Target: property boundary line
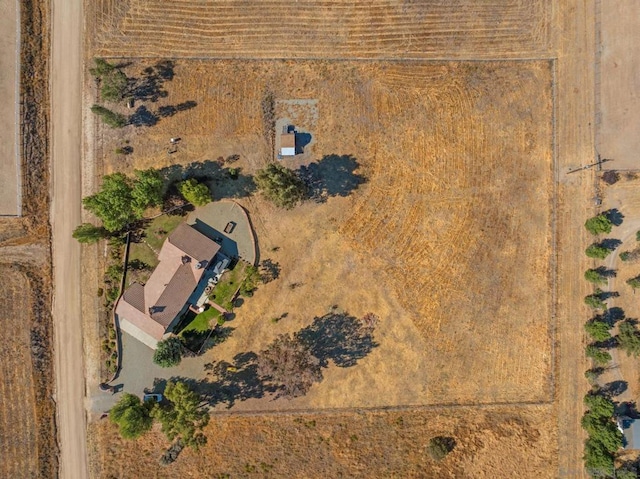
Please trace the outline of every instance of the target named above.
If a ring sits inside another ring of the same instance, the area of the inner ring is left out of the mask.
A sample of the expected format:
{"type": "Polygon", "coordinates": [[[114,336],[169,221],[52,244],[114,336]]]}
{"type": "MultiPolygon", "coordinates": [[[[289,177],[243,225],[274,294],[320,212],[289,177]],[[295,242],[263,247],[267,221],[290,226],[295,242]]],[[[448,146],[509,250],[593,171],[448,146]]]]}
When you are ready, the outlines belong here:
{"type": "MultiPolygon", "coordinates": [[[[550,55],[515,57],[496,57],[478,58],[456,57],[431,57],[427,58],[415,57],[398,58],[386,57],[355,57],[351,58],[343,57],[248,57],[237,56],[235,57],[215,56],[186,56],[166,57],[171,60],[199,60],[228,61],[261,62],[282,61],[311,61],[334,62],[359,62],[368,63],[378,62],[401,63],[405,62],[412,63],[422,62],[426,63],[433,62],[471,62],[475,63],[492,62],[519,62],[546,61],[557,60],[557,55],[550,55]]],[[[138,56],[100,56],[104,59],[114,61],[125,59],[134,61],[153,60],[157,60],[159,56],[136,55],[138,56]]]]}

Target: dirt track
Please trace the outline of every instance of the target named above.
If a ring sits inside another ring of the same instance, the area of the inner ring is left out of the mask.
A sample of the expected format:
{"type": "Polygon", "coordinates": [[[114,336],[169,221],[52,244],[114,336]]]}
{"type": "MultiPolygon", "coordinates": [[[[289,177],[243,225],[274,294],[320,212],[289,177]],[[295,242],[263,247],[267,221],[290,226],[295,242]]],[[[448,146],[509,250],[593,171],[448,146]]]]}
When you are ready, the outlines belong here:
{"type": "Polygon", "coordinates": [[[51,76],[52,98],[52,127],[51,131],[53,183],[51,212],[54,283],[55,292],[53,310],[55,333],[56,394],[60,449],[60,476],[64,478],[82,479],[88,477],[86,455],[86,424],[84,402],[84,379],[80,293],[80,245],[71,239],[72,231],[81,221],[80,197],[81,140],[82,42],[82,1],[59,0],[53,2],[52,21],[52,63],[51,76]]]}

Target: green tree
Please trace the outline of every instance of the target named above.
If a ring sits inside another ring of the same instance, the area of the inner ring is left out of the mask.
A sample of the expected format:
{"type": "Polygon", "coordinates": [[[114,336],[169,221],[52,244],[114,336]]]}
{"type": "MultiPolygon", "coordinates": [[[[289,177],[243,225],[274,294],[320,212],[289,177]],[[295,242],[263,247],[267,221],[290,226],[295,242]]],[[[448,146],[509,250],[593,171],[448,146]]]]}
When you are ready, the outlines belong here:
{"type": "Polygon", "coordinates": [[[593,235],[604,233],[610,233],[613,225],[610,219],[604,214],[600,214],[588,219],[585,223],[585,228],[593,235]]]}
{"type": "Polygon", "coordinates": [[[619,324],[618,329],[618,337],[617,335],[618,346],[630,356],[632,355],[636,357],[640,356],[640,332],[636,326],[635,323],[629,320],[625,320],[619,324]]]}
{"type": "Polygon", "coordinates": [[[101,80],[101,87],[100,91],[102,99],[109,101],[117,101],[122,99],[127,92],[128,82],[129,81],[125,74],[120,69],[114,69],[109,73],[104,75],[101,80]]]}
{"type": "Polygon", "coordinates": [[[594,394],[589,393],[585,395],[583,401],[587,409],[594,414],[600,417],[612,417],[614,413],[615,409],[615,404],[608,398],[602,395],[594,394]]]}
{"type": "Polygon", "coordinates": [[[595,243],[589,246],[585,251],[586,255],[591,258],[600,259],[605,259],[610,253],[613,250],[601,244],[595,243]]]}
{"type": "Polygon", "coordinates": [[[132,208],[137,216],[141,217],[146,209],[151,206],[159,206],[162,202],[162,194],[164,182],[159,172],[153,168],[145,170],[134,170],[135,177],[133,183],[131,194],[132,198],[132,208]]]}
{"type": "Polygon", "coordinates": [[[585,304],[589,306],[594,309],[606,309],[606,304],[602,301],[601,294],[599,293],[595,293],[585,297],[584,300],[585,304]]]}
{"type": "Polygon", "coordinates": [[[91,244],[95,243],[101,239],[108,237],[108,233],[105,228],[101,227],[95,226],[89,223],[83,223],[75,228],[71,236],[80,243],[91,244]]]}
{"type": "Polygon", "coordinates": [[[455,447],[455,441],[452,437],[438,436],[430,439],[427,447],[427,451],[430,456],[434,459],[439,461],[445,458],[455,447]]]}
{"type": "Polygon", "coordinates": [[[306,187],[303,181],[297,176],[295,172],[279,164],[273,163],[269,163],[266,168],[258,171],[254,179],[257,186],[267,198],[273,202],[276,206],[283,208],[290,209],[305,198],[307,193],[306,187]]]}
{"type": "Polygon", "coordinates": [[[175,366],[181,363],[183,351],[183,344],[180,338],[173,336],[159,342],[158,342],[156,351],[154,353],[153,362],[158,365],[166,368],[175,366]]]}
{"type": "Polygon", "coordinates": [[[120,128],[126,126],[128,122],[126,117],[123,115],[112,111],[102,106],[98,105],[94,105],[91,107],[91,111],[102,119],[105,124],[114,128],[120,128]]]}
{"type": "Polygon", "coordinates": [[[638,479],[639,475],[638,470],[634,467],[630,465],[622,468],[618,468],[615,472],[615,479],[638,479]]]}
{"type": "Polygon", "coordinates": [[[196,206],[201,206],[205,205],[211,201],[211,193],[206,184],[200,183],[195,179],[192,178],[182,182],[178,185],[178,189],[184,198],[189,202],[196,206]]]}
{"type": "Polygon", "coordinates": [[[593,345],[589,345],[586,349],[586,356],[592,359],[595,363],[600,365],[604,365],[611,361],[612,357],[608,352],[601,349],[593,345]]]}
{"type": "Polygon", "coordinates": [[[112,422],[118,425],[121,436],[126,439],[135,439],[151,429],[153,421],[149,409],[141,402],[140,398],[129,393],[124,393],[120,399],[112,408],[109,412],[109,417],[112,422]]]}
{"type": "Polygon", "coordinates": [[[585,279],[590,282],[596,284],[607,284],[607,278],[600,269],[588,269],[584,275],[585,279]]]}
{"type": "Polygon", "coordinates": [[[614,456],[606,448],[602,443],[590,437],[585,443],[584,456],[585,467],[594,475],[602,475],[606,476],[611,474],[614,469],[614,456]]]}
{"type": "Polygon", "coordinates": [[[626,281],[626,285],[627,284],[633,288],[634,290],[640,288],[640,276],[632,278],[631,278],[626,281]]]}
{"type": "Polygon", "coordinates": [[[201,398],[183,382],[175,382],[169,381],[164,392],[164,396],[170,402],[166,407],[158,406],[153,410],[153,415],[161,423],[163,432],[171,442],[175,439],[182,441],[185,445],[196,449],[207,441],[202,431],[209,421],[209,414],[201,405],[201,398]]]}
{"type": "Polygon", "coordinates": [[[137,218],[132,208],[132,187],[127,177],[121,173],[115,173],[103,177],[103,183],[101,189],[98,193],[84,198],[83,203],[85,208],[94,214],[103,221],[104,227],[111,232],[118,231],[137,218]]]}
{"type": "Polygon", "coordinates": [[[102,58],[94,58],[95,66],[89,70],[92,75],[97,77],[101,77],[112,72],[116,67],[108,62],[102,58]]]}
{"type": "Polygon", "coordinates": [[[610,339],[611,337],[609,324],[599,318],[595,318],[585,323],[584,327],[586,332],[596,341],[604,341],[610,339]]]}

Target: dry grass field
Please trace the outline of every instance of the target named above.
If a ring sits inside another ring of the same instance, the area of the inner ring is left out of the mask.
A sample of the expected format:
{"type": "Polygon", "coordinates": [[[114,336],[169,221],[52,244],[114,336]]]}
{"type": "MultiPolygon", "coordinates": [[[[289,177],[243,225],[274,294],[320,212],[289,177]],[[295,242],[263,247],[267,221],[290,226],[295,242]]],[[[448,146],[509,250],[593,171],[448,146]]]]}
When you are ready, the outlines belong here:
{"type": "MultiPolygon", "coordinates": [[[[238,352],[258,351],[279,333],[300,331],[334,304],[357,317],[371,310],[382,318],[375,332],[376,347],[349,369],[331,365],[307,396],[288,402],[257,398],[237,402],[233,408],[251,415],[216,415],[208,429],[210,443],[203,454],[185,453],[171,469],[158,468],[157,459],[164,445],[155,434],[132,446],[118,439],[107,423],[91,424],[92,466],[96,478],[136,477],[143,470],[157,478],[184,475],[219,477],[533,477],[580,476],[581,437],[579,427],[582,372],[568,374],[554,407],[555,258],[555,152],[565,164],[575,160],[572,149],[589,150],[572,123],[584,120],[584,111],[570,103],[571,93],[588,99],[589,83],[582,83],[578,42],[553,34],[561,21],[569,25],[582,19],[582,8],[548,1],[376,1],[367,5],[340,1],[263,2],[219,1],[142,2],[102,0],[87,5],[87,25],[91,33],[88,54],[121,60],[128,76],[143,79],[145,69],[171,58],[173,75],[155,83],[155,93],[124,114],[136,114],[144,106],[154,126],[129,126],[118,132],[98,126],[92,130],[96,163],[103,173],[151,167],[182,169],[180,165],[201,162],[215,173],[218,160],[237,154],[241,175],[255,173],[272,155],[271,139],[265,136],[261,104],[268,92],[276,99],[276,118],[286,117],[314,138],[309,154],[290,162],[293,168],[314,161],[330,190],[325,202],[309,202],[287,213],[225,181],[212,181],[215,198],[232,195],[251,213],[262,257],[279,263],[280,275],[237,308],[230,339],[206,353],[210,359],[231,361],[238,352]],[[423,446],[429,437],[451,431],[461,447],[441,464],[426,459],[423,446]],[[560,71],[563,111],[554,102],[558,48],[566,49],[560,71]],[[554,144],[554,114],[568,120],[559,127],[564,143],[554,144]],[[182,137],[176,153],[168,154],[169,137],[182,137]],[[558,433],[565,456],[558,473],[558,433]],[[402,406],[402,411],[380,412],[369,408],[402,406]],[[114,153],[126,145],[134,150],[129,156],[114,153]],[[423,407],[455,404],[463,407],[423,407]]],[[[565,282],[560,305],[563,365],[579,362],[581,344],[572,321],[574,282],[565,282]]],[[[573,234],[576,219],[561,207],[564,276],[574,278],[573,234]]],[[[586,184],[576,179],[561,192],[573,208],[586,184]]]]}
{"type": "Polygon", "coordinates": [[[52,302],[48,213],[49,197],[47,142],[48,114],[48,3],[37,0],[27,0],[20,3],[21,17],[21,150],[23,177],[22,218],[0,218],[0,324],[4,333],[0,348],[0,442],[3,458],[0,464],[0,477],[50,478],[57,476],[57,451],[55,421],[55,404],[52,397],[54,379],[51,352],[52,325],[50,311],[52,302]]]}
{"type": "Polygon", "coordinates": [[[548,51],[550,40],[549,22],[551,14],[550,2],[523,0],[484,1],[466,0],[432,0],[416,2],[401,2],[394,0],[377,0],[365,3],[330,0],[303,0],[292,3],[275,0],[248,2],[240,0],[207,1],[181,0],[169,2],[134,0],[98,0],[89,4],[88,18],[94,29],[91,37],[95,55],[111,57],[129,57],[133,52],[140,57],[241,58],[475,58],[537,57],[548,51]]]}
{"type": "MultiPolygon", "coordinates": [[[[197,161],[209,164],[219,156],[240,155],[234,166],[249,174],[264,165],[269,153],[268,141],[263,137],[260,105],[266,88],[274,94],[277,106],[290,98],[317,99],[317,115],[298,125],[314,133],[313,152],[331,190],[327,201],[284,212],[276,210],[259,197],[239,197],[252,215],[263,260],[268,257],[280,264],[282,277],[263,287],[238,312],[235,338],[217,352],[229,360],[235,351],[258,350],[278,333],[303,328],[334,304],[357,316],[372,310],[381,317],[379,347],[358,367],[324,386],[333,396],[301,399],[289,407],[327,407],[543,401],[550,399],[552,289],[551,249],[552,193],[551,66],[548,62],[440,63],[385,64],[381,63],[176,61],[173,79],[162,84],[166,97],[142,105],[152,112],[191,101],[195,107],[161,118],[155,126],[130,126],[120,132],[101,128],[104,169],[131,172],[134,168],[167,167],[197,161]],[[168,137],[182,137],[178,153],[167,154],[168,137]],[[126,144],[134,150],[129,156],[115,155],[116,147],[126,144]],[[275,327],[267,320],[285,313],[288,317],[275,327]],[[397,374],[400,364],[408,373],[397,374]]],[[[125,69],[131,77],[153,63],[134,63],[125,69]]],[[[214,196],[220,196],[226,188],[213,186],[214,196]]]]}
{"type": "Polygon", "coordinates": [[[495,408],[452,408],[387,412],[363,411],[356,413],[219,417],[213,419],[206,431],[210,440],[200,452],[184,451],[177,462],[167,468],[157,468],[158,459],[166,446],[166,439],[157,431],[133,443],[118,438],[113,426],[106,421],[92,424],[90,430],[90,442],[96,452],[94,459],[98,478],[119,479],[143,477],[166,478],[182,477],[233,478],[261,477],[268,478],[359,478],[378,477],[401,478],[490,478],[505,477],[531,478],[554,477],[557,463],[553,458],[556,445],[552,409],[548,406],[508,407],[495,408]],[[427,439],[437,435],[453,435],[456,439],[456,449],[442,462],[433,461],[426,452],[427,439]]]}
{"type": "Polygon", "coordinates": [[[20,266],[0,265],[0,274],[2,278],[2,294],[0,298],[0,307],[3,312],[0,324],[5,335],[0,345],[0,354],[3,359],[0,365],[0,433],[0,445],[6,458],[0,464],[0,477],[50,477],[55,470],[55,434],[52,421],[54,405],[48,393],[51,381],[49,376],[50,360],[49,338],[51,325],[45,322],[48,318],[46,300],[51,298],[43,288],[42,279],[20,266]],[[42,296],[37,299],[38,291],[42,296]]]}

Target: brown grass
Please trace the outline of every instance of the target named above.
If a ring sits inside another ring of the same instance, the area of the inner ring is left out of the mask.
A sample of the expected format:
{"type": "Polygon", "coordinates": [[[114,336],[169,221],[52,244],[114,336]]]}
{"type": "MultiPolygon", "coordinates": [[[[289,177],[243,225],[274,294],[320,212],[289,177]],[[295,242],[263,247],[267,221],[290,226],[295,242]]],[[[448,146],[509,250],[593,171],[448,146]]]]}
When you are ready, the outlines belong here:
{"type": "Polygon", "coordinates": [[[48,124],[48,64],[49,46],[48,23],[49,14],[48,3],[37,0],[21,1],[21,105],[23,217],[18,219],[0,219],[0,278],[0,304],[3,339],[0,343],[0,448],[3,452],[3,459],[0,463],[0,477],[55,477],[57,473],[57,450],[55,424],[55,405],[52,399],[53,384],[51,300],[51,280],[49,234],[48,124]]]}
{"type": "Polygon", "coordinates": [[[509,477],[528,478],[553,477],[557,465],[554,452],[556,447],[552,410],[549,406],[530,407],[471,408],[453,408],[406,411],[343,413],[299,415],[277,415],[258,417],[230,416],[214,417],[206,431],[209,441],[200,452],[185,450],[176,463],[168,467],[158,466],[158,459],[169,444],[157,429],[140,440],[129,442],[118,438],[115,428],[107,421],[91,424],[90,441],[97,453],[94,459],[96,477],[110,479],[145,477],[162,478],[186,477],[233,478],[255,477],[274,478],[382,477],[399,478],[483,478],[509,477]],[[430,437],[449,434],[456,439],[456,449],[441,462],[436,462],[427,455],[426,446],[430,437]]]}
{"type": "Polygon", "coordinates": [[[463,58],[524,56],[533,57],[547,50],[549,43],[548,23],[551,9],[547,1],[514,0],[495,2],[432,0],[417,2],[401,2],[394,0],[376,0],[370,3],[300,0],[295,5],[279,0],[256,3],[232,0],[206,2],[189,0],[147,2],[140,0],[117,1],[99,0],[90,4],[89,17],[96,33],[88,37],[94,41],[94,54],[112,57],[126,57],[132,54],[147,57],[268,58],[463,58]]]}
{"type": "MultiPolygon", "coordinates": [[[[292,114],[287,98],[317,99],[317,115],[297,113],[297,126],[312,132],[314,141],[310,160],[317,161],[329,154],[352,154],[359,166],[353,173],[368,180],[357,189],[330,197],[325,204],[308,203],[289,212],[278,211],[258,196],[240,199],[252,216],[262,255],[281,264],[281,278],[263,287],[239,310],[235,336],[213,355],[229,360],[237,351],[257,351],[278,333],[298,330],[336,304],[358,317],[371,310],[382,318],[376,337],[380,345],[356,368],[330,372],[318,395],[302,399],[289,407],[327,407],[529,401],[544,401],[550,398],[551,353],[549,319],[552,315],[551,223],[552,195],[550,66],[548,62],[365,64],[317,62],[226,62],[184,61],[176,63],[174,80],[164,83],[168,96],[146,106],[154,112],[163,106],[195,100],[197,107],[162,119],[154,126],[101,131],[106,171],[161,167],[240,154],[236,167],[249,174],[263,165],[270,149],[261,132],[261,103],[266,85],[276,95],[277,116],[292,114]],[[135,151],[123,161],[114,154],[115,147],[128,140],[135,151]],[[169,137],[182,136],[178,153],[166,155],[169,137]],[[274,327],[267,319],[285,314],[287,318],[274,327]],[[347,388],[350,393],[326,395],[347,388]]],[[[142,71],[146,65],[135,63],[126,70],[132,76],[142,71]]]]}

